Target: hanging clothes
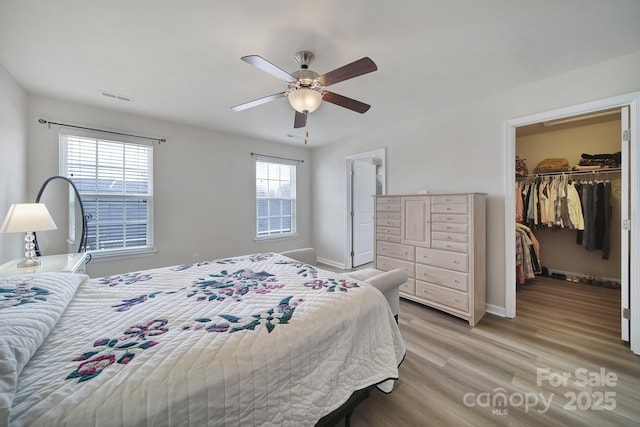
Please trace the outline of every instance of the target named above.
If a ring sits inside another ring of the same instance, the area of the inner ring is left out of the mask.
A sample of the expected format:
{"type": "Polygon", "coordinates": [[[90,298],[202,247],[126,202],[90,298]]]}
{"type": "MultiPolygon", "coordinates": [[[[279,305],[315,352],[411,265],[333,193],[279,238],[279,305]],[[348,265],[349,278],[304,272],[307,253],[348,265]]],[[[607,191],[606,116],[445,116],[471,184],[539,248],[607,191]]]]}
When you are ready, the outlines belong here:
{"type": "Polygon", "coordinates": [[[602,255],[602,259],[608,260],[610,253],[610,240],[611,236],[610,231],[610,226],[612,214],[613,209],[611,203],[612,186],[610,181],[606,180],[604,184],[604,228],[602,248],[603,253],[602,255]]]}
{"type": "Polygon", "coordinates": [[[516,222],[526,225],[531,228],[550,227],[556,227],[583,230],[584,226],[583,208],[581,206],[580,195],[574,184],[570,183],[567,176],[558,176],[554,177],[546,177],[542,180],[520,182],[516,182],[516,222]]]}
{"type": "Polygon", "coordinates": [[[521,224],[524,220],[524,205],[522,196],[522,192],[523,182],[518,181],[515,188],[516,194],[515,201],[516,199],[516,222],[521,224]]]}
{"type": "Polygon", "coordinates": [[[575,185],[567,185],[567,198],[568,214],[570,223],[573,224],[576,230],[584,230],[584,220],[581,202],[579,194],[577,189],[575,185]]]}
{"type": "Polygon", "coordinates": [[[546,227],[577,230],[576,243],[589,251],[602,250],[602,259],[609,259],[610,249],[611,195],[611,184],[608,180],[588,181],[570,180],[570,174],[549,176],[516,182],[516,222],[525,225],[531,229],[546,227]]]}
{"type": "Polygon", "coordinates": [[[535,278],[535,275],[541,273],[540,250],[540,245],[533,232],[530,228],[522,224],[516,223],[516,276],[518,285],[524,284],[526,280],[535,278]]]}

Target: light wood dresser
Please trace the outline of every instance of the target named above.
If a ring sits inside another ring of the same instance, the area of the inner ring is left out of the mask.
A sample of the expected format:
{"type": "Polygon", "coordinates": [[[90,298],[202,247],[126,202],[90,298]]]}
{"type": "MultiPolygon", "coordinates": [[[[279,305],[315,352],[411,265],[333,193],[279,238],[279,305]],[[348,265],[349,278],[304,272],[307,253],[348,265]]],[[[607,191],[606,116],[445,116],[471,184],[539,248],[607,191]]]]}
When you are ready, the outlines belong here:
{"type": "Polygon", "coordinates": [[[478,193],[463,194],[445,194],[376,196],[375,222],[376,226],[375,268],[384,271],[401,268],[408,272],[409,280],[399,289],[401,297],[436,308],[467,320],[473,327],[486,313],[486,195],[478,193]]]}

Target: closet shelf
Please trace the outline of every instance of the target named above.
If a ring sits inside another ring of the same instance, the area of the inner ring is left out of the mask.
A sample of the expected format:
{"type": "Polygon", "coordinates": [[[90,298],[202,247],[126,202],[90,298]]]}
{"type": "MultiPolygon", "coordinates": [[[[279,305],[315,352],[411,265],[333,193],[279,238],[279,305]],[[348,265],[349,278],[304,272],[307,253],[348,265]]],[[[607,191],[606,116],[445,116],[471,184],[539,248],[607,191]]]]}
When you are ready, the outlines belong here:
{"type": "Polygon", "coordinates": [[[516,177],[516,181],[520,181],[524,180],[550,176],[562,176],[564,175],[572,177],[573,176],[599,176],[605,174],[620,173],[623,168],[605,168],[607,169],[587,170],[581,171],[575,170],[559,172],[540,173],[536,174],[530,174],[526,176],[522,177],[516,177]]]}

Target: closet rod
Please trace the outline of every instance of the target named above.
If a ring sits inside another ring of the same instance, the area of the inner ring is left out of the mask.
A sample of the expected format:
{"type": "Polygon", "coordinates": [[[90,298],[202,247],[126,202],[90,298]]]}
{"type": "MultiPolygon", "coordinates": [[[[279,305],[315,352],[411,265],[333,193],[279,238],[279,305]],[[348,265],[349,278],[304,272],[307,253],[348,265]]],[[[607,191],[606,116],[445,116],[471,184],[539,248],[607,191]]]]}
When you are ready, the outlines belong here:
{"type": "Polygon", "coordinates": [[[166,139],[162,138],[158,138],[136,135],[106,130],[86,127],[82,126],[68,124],[62,123],[52,122],[41,118],[37,121],[41,124],[56,125],[60,126],[88,130],[95,131],[113,134],[133,137],[155,141],[161,144],[166,142],[166,139]]]}
{"type": "Polygon", "coordinates": [[[620,168],[608,168],[608,169],[577,171],[552,172],[544,173],[532,174],[522,177],[517,177],[516,181],[517,180],[523,180],[549,176],[561,176],[565,175],[570,176],[578,175],[582,176],[587,175],[595,175],[615,173],[620,173],[622,169],[620,168]]]}
{"type": "Polygon", "coordinates": [[[294,159],[287,158],[274,156],[270,155],[266,155],[252,152],[249,154],[253,157],[257,156],[261,157],[277,159],[284,160],[292,161],[302,163],[304,162],[304,160],[294,159]]]}

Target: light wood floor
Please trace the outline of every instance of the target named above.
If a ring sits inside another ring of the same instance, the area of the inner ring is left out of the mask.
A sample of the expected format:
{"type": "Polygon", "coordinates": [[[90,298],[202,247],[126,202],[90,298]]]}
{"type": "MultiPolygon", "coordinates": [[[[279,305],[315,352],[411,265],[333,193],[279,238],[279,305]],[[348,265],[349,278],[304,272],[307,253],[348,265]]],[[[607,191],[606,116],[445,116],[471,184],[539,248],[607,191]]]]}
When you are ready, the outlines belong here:
{"type": "Polygon", "coordinates": [[[517,318],[508,319],[488,314],[472,329],[462,320],[406,300],[401,300],[399,325],[408,350],[393,392],[388,396],[376,390],[357,408],[351,419],[352,427],[375,426],[610,426],[640,425],[640,356],[634,356],[620,338],[620,290],[543,278],[538,278],[517,292],[517,318]],[[570,375],[565,385],[550,382],[562,376],[570,375]],[[603,369],[608,379],[608,384],[599,376],[603,369]],[[501,396],[507,399],[505,406],[498,400],[501,396]],[[538,374],[539,369],[547,370],[548,375],[538,374]]]}

